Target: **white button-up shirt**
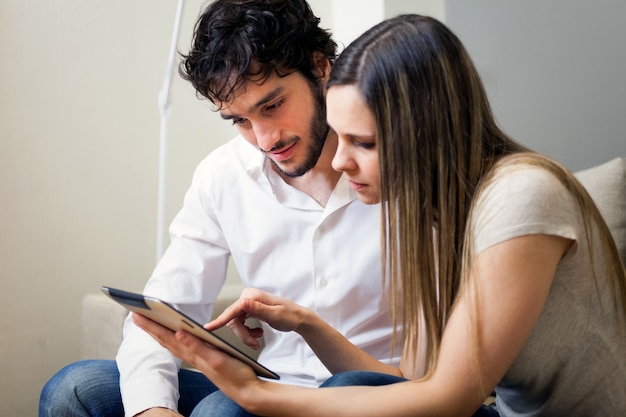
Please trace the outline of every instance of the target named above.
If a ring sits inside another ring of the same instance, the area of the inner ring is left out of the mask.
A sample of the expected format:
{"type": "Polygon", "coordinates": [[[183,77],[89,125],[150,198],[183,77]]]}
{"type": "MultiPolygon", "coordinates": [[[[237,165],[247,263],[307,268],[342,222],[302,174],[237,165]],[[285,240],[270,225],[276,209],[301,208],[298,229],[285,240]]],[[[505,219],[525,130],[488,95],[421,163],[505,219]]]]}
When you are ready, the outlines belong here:
{"type": "MultiPolygon", "coordinates": [[[[325,207],[306,194],[285,183],[260,152],[242,138],[238,137],[214,151],[199,164],[185,198],[183,207],[170,226],[171,243],[147,284],[143,293],[169,301],[201,323],[208,322],[216,298],[224,283],[228,260],[231,255],[244,285],[284,297],[310,309],[368,353],[387,363],[399,364],[398,355],[391,355],[391,316],[381,280],[380,229],[380,206],[360,203],[345,177],[341,177],[325,207]]],[[[126,414],[130,416],[155,405],[177,409],[178,387],[177,373],[180,362],[127,319],[124,328],[124,338],[117,359],[121,375],[121,388],[126,414]]],[[[259,358],[261,363],[279,374],[282,382],[316,387],[331,375],[299,335],[293,332],[278,332],[264,325],[265,346],[259,358]]]]}

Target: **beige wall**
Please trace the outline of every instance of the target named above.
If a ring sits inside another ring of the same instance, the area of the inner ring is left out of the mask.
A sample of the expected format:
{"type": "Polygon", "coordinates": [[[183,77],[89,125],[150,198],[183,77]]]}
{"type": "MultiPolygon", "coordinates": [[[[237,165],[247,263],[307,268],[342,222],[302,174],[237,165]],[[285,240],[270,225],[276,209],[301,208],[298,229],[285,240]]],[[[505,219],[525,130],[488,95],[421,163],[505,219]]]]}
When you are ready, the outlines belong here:
{"type": "MultiPolygon", "coordinates": [[[[80,303],[82,295],[94,292],[103,284],[140,291],[155,262],[159,118],[157,98],[163,78],[177,2],[173,0],[1,0],[0,5],[0,180],[2,197],[0,219],[0,416],[35,416],[40,389],[51,375],[66,364],[80,359],[80,303]]],[[[170,125],[166,223],[170,221],[180,206],[195,165],[209,151],[232,136],[235,130],[210,111],[208,104],[197,100],[191,87],[175,77],[170,125]]],[[[368,5],[348,14],[333,10],[339,6],[331,0],[314,0],[310,2],[325,27],[337,27],[338,40],[346,44],[367,27],[363,24],[379,21],[383,0],[368,0],[368,5]]],[[[186,51],[194,21],[204,1],[186,0],[180,46],[186,51]]]]}
{"type": "MultiPolygon", "coordinates": [[[[97,291],[102,284],[140,290],[155,264],[155,253],[159,119],[157,96],[163,77],[177,1],[149,0],[1,0],[0,5],[0,179],[2,198],[0,211],[0,416],[35,416],[40,387],[62,365],[80,359],[80,300],[84,294],[97,291]]],[[[175,79],[171,124],[167,192],[167,222],[179,208],[195,164],[216,145],[231,137],[234,131],[207,108],[181,79],[175,79]]],[[[187,1],[181,37],[184,48],[189,43],[190,33],[202,1],[187,1]]]]}

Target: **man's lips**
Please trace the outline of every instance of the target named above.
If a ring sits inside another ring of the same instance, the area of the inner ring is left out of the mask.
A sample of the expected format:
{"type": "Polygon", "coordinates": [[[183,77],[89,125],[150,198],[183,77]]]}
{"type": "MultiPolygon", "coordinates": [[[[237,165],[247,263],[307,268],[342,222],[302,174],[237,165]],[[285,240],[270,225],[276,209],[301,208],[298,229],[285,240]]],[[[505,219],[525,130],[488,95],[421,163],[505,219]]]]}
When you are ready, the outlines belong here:
{"type": "Polygon", "coordinates": [[[296,141],[290,145],[286,147],[281,148],[267,153],[271,156],[274,161],[279,162],[284,161],[292,157],[296,150],[296,141]]]}

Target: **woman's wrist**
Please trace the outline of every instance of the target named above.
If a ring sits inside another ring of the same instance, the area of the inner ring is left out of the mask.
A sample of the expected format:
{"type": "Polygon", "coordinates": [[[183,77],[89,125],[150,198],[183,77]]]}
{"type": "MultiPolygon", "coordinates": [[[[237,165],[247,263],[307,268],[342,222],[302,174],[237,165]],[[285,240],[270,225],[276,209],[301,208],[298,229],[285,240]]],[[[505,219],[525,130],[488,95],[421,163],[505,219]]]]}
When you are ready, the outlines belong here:
{"type": "Polygon", "coordinates": [[[271,398],[271,385],[278,385],[270,382],[258,379],[254,383],[250,383],[242,389],[238,389],[237,396],[238,397],[237,401],[240,406],[253,415],[262,415],[269,409],[268,404],[271,398]]]}
{"type": "Polygon", "coordinates": [[[307,336],[319,330],[320,324],[324,322],[320,320],[319,316],[312,311],[306,308],[302,308],[298,315],[298,326],[293,330],[306,340],[307,336]]]}

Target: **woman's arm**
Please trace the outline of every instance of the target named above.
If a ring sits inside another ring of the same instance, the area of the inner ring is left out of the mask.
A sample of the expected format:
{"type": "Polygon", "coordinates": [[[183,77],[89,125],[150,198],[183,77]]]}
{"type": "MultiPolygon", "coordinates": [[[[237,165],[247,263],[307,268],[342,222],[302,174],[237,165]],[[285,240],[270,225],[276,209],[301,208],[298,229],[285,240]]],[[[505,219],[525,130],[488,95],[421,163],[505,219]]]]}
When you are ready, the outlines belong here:
{"type": "Polygon", "coordinates": [[[258,348],[259,344],[256,339],[262,336],[262,329],[250,329],[245,324],[246,318],[253,318],[266,322],[273,328],[280,331],[294,331],[301,335],[307,343],[331,373],[353,370],[367,370],[401,376],[398,368],[381,362],[352,344],[349,340],[312,311],[283,298],[255,289],[247,288],[242,293],[239,300],[224,310],[222,314],[205,326],[210,331],[226,325],[245,343],[252,348],[258,348]]]}
{"type": "Polygon", "coordinates": [[[330,415],[339,417],[359,415],[363,417],[384,415],[405,416],[470,416],[477,410],[483,400],[503,376],[521,350],[538,319],[548,294],[556,268],[571,241],[560,237],[545,235],[528,235],[505,241],[484,251],[476,258],[471,276],[475,289],[477,308],[471,291],[463,291],[445,329],[436,369],[430,378],[379,387],[351,387],[312,389],[268,382],[257,378],[249,367],[204,344],[198,339],[184,332],[174,333],[141,317],[135,317],[136,322],[176,355],[195,365],[228,396],[252,413],[259,415],[324,417],[330,415]]]}

